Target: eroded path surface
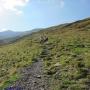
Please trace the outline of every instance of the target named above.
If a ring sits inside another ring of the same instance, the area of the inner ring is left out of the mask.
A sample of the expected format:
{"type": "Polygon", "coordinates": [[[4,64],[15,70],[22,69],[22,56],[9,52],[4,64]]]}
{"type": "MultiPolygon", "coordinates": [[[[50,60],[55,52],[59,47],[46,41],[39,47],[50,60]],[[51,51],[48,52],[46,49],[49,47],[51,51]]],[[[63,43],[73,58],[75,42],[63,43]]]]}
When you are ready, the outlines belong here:
{"type": "MultiPolygon", "coordinates": [[[[33,63],[32,64],[32,65],[26,67],[21,69],[20,71],[21,79],[17,80],[14,84],[15,85],[10,86],[10,88],[5,90],[49,90],[47,89],[48,85],[48,82],[47,84],[48,79],[46,75],[44,74],[43,59],[45,59],[39,56],[41,58],[37,58],[37,60],[33,63]]],[[[48,39],[46,37],[43,43],[47,42],[48,39]]],[[[47,48],[46,47],[44,51],[44,48],[42,52],[47,52],[47,48]]],[[[45,54],[48,55],[48,53],[45,54]]]]}
{"type": "Polygon", "coordinates": [[[38,60],[38,61],[29,66],[24,68],[21,70],[20,71],[22,79],[21,77],[21,79],[16,81],[14,85],[12,86],[13,90],[46,90],[45,87],[45,81],[43,73],[43,60],[38,60]]]}

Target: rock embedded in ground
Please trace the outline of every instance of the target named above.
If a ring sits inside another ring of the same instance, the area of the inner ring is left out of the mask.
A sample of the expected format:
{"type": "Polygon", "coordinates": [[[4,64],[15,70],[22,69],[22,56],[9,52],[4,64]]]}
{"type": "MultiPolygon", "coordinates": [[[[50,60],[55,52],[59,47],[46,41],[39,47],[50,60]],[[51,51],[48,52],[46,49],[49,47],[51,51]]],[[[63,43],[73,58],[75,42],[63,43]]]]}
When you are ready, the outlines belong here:
{"type": "Polygon", "coordinates": [[[38,75],[35,77],[40,78],[41,78],[41,75],[38,75]]]}

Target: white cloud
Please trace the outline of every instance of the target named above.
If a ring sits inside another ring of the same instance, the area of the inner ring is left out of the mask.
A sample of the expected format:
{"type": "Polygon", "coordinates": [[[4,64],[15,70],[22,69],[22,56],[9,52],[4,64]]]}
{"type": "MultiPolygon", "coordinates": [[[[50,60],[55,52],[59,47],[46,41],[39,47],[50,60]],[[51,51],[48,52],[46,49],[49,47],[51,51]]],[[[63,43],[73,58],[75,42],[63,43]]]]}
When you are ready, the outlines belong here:
{"type": "Polygon", "coordinates": [[[20,9],[20,8],[25,6],[25,4],[26,6],[29,1],[30,0],[0,0],[0,12],[3,11],[13,11],[17,13],[15,14],[21,14],[22,12],[20,9]]]}
{"type": "MultiPolygon", "coordinates": [[[[5,12],[10,11],[12,11],[16,13],[16,15],[19,15],[23,13],[22,8],[28,4],[29,0],[0,0],[0,15],[5,12]]],[[[64,0],[37,0],[40,2],[44,1],[43,2],[43,3],[47,2],[47,1],[51,3],[54,3],[54,5],[56,1],[58,1],[61,8],[63,8],[65,3],[64,4],[64,0]]]]}
{"type": "Polygon", "coordinates": [[[64,4],[64,0],[60,0],[61,9],[62,7],[63,9],[65,2],[64,4]]]}
{"type": "Polygon", "coordinates": [[[8,30],[9,29],[4,28],[3,27],[0,31],[1,32],[8,30]]]}
{"type": "Polygon", "coordinates": [[[60,6],[62,9],[64,7],[65,3],[65,1],[63,0],[36,0],[37,3],[44,4],[45,3],[46,4],[50,4],[55,5],[56,4],[60,6]]]}

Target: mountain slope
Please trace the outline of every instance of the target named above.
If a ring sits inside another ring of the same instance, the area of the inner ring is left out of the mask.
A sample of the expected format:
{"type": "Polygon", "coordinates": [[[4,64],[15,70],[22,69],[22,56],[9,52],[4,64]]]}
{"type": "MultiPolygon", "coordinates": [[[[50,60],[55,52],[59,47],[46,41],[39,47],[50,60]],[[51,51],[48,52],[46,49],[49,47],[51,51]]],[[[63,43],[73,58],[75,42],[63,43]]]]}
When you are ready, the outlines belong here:
{"type": "Polygon", "coordinates": [[[10,38],[18,36],[22,34],[22,32],[15,32],[10,30],[6,30],[8,31],[0,32],[0,39],[3,39],[10,38]]]}
{"type": "MultiPolygon", "coordinates": [[[[0,90],[4,90],[5,87],[8,88],[11,86],[17,86],[17,84],[21,79],[21,81],[18,86],[19,86],[22,88],[27,88],[21,90],[27,90],[28,83],[31,85],[35,84],[35,87],[37,87],[38,86],[36,82],[32,82],[33,80],[30,83],[30,73],[33,68],[29,66],[35,66],[34,65],[36,62],[36,66],[37,65],[39,61],[37,61],[43,59],[43,69],[41,72],[44,76],[43,80],[45,81],[44,88],[43,86],[42,90],[45,89],[46,86],[48,88],[45,90],[90,90],[90,18],[86,19],[75,22],[68,24],[52,27],[33,33],[27,36],[23,37],[15,42],[14,43],[3,46],[0,47],[0,84],[1,88],[0,90]],[[29,73],[26,73],[27,69],[28,70],[30,70],[29,72],[29,73]],[[23,70],[26,70],[25,72],[20,72],[23,70]],[[23,77],[23,75],[26,75],[26,77],[23,77]],[[31,71],[29,68],[30,67],[31,69],[31,71]]],[[[39,79],[42,80],[41,77],[43,76],[38,76],[39,79]]],[[[34,89],[31,90],[40,90],[40,88],[38,89],[34,89]]],[[[35,72],[32,73],[36,74],[35,72]]],[[[32,75],[31,78],[33,78],[32,75]]]]}
{"type": "Polygon", "coordinates": [[[40,29],[34,29],[29,31],[17,32],[9,30],[2,32],[0,32],[0,45],[2,45],[14,42],[23,37],[24,36],[30,35],[31,34],[35,32],[37,32],[41,30],[44,30],[42,29],[38,28],[40,29]]]}

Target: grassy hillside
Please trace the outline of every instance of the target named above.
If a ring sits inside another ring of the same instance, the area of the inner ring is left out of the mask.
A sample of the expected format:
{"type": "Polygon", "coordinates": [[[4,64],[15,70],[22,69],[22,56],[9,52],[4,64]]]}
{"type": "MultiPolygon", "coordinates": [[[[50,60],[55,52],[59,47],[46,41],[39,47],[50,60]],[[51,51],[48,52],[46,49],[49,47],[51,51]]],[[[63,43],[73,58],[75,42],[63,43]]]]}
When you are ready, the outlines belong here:
{"type": "MultiPolygon", "coordinates": [[[[34,58],[38,55],[39,55],[39,54],[41,50],[39,47],[40,47],[36,40],[34,38],[28,37],[23,38],[21,41],[21,39],[16,42],[15,42],[12,44],[7,45],[3,46],[0,47],[0,86],[5,87],[12,83],[12,81],[15,81],[19,76],[19,74],[17,72],[18,69],[22,67],[25,67],[31,64],[32,63],[34,58]]],[[[0,90],[2,90],[1,88],[0,90]]]]}
{"type": "Polygon", "coordinates": [[[19,78],[20,78],[20,74],[18,72],[19,69],[23,67],[28,67],[26,66],[30,65],[39,57],[43,58],[44,62],[44,69],[45,67],[44,73],[48,79],[47,83],[48,85],[48,90],[90,90],[90,20],[89,18],[87,19],[81,20],[73,23],[62,25],[45,29],[45,30],[34,33],[30,35],[24,37],[11,44],[10,44],[3,46],[0,47],[0,85],[1,89],[0,90],[3,90],[4,87],[6,87],[19,78]]]}

